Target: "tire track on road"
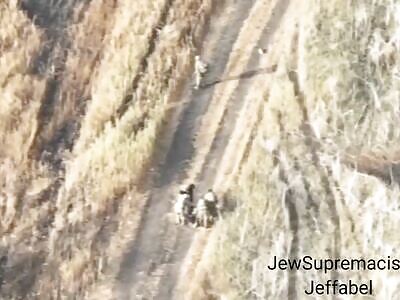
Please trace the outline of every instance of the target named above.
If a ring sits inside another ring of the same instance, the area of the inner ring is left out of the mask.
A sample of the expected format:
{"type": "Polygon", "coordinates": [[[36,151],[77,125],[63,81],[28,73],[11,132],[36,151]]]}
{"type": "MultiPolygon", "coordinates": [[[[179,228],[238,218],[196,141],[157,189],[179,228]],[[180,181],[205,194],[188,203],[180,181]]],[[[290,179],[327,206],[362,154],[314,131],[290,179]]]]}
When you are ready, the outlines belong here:
{"type": "MultiPolygon", "coordinates": [[[[284,183],[286,187],[286,189],[283,194],[283,200],[282,198],[283,205],[287,212],[287,219],[289,231],[291,232],[292,236],[289,248],[288,257],[291,260],[299,258],[299,228],[300,220],[294,195],[295,191],[291,187],[289,180],[290,167],[287,161],[287,156],[284,156],[283,151],[279,145],[276,150],[274,150],[272,154],[274,165],[279,167],[279,180],[284,183]]],[[[290,269],[288,277],[288,287],[287,300],[297,300],[297,273],[298,273],[296,269],[290,269]]],[[[278,121],[280,135],[285,132],[281,113],[278,113],[277,117],[278,121]]]]}
{"type": "MultiPolygon", "coordinates": [[[[160,168],[160,172],[155,179],[153,192],[143,213],[143,220],[140,226],[137,238],[124,260],[118,279],[118,283],[121,294],[119,299],[131,299],[135,296],[139,297],[139,288],[148,297],[155,297],[154,292],[158,282],[154,284],[151,275],[162,276],[165,265],[177,261],[188,248],[191,242],[190,238],[183,241],[178,237],[187,236],[192,236],[192,230],[188,228],[179,229],[164,216],[170,211],[170,202],[176,194],[172,183],[185,179],[185,171],[188,162],[192,160],[194,153],[194,145],[192,139],[198,129],[198,120],[206,111],[214,89],[209,89],[205,91],[187,92],[186,95],[192,99],[184,109],[173,139],[171,147],[164,163],[160,168]],[[170,255],[172,245],[175,255],[170,255]],[[150,285],[148,290],[146,285],[150,285]],[[158,275],[161,270],[161,275],[158,275]]],[[[249,1],[236,4],[242,8],[232,12],[228,25],[215,37],[218,41],[219,51],[213,51],[210,61],[215,62],[215,67],[210,70],[209,76],[221,77],[224,71],[233,45],[240,30],[241,25],[246,18],[249,10],[253,3],[249,1]]],[[[168,279],[170,283],[168,289],[174,286],[174,280],[168,279]]]]}
{"type": "MultiPolygon", "coordinates": [[[[253,38],[252,42],[243,43],[239,45],[252,45],[246,58],[235,58],[242,63],[246,61],[243,74],[252,74],[252,76],[227,76],[228,80],[217,80],[205,86],[210,87],[217,83],[228,82],[229,86],[225,88],[221,98],[217,96],[218,102],[226,102],[227,95],[231,97],[226,105],[223,118],[210,149],[207,153],[202,169],[200,180],[206,184],[203,190],[212,185],[222,198],[228,184],[223,184],[223,177],[227,181],[231,181],[233,174],[239,169],[239,165],[248,148],[252,143],[261,114],[259,110],[267,95],[257,98],[251,96],[251,90],[255,88],[260,89],[262,83],[268,85],[268,81],[264,78],[255,75],[267,74],[276,71],[275,66],[268,66],[268,62],[259,55],[258,48],[269,47],[288,7],[290,1],[278,1],[272,8],[272,4],[264,1],[260,1],[252,8],[253,12],[246,23],[253,23],[245,30],[253,32],[253,36],[258,35],[257,39],[253,38]],[[271,18],[266,18],[265,12],[271,13],[271,18]],[[236,79],[240,80],[237,84],[229,82],[236,79]],[[251,29],[254,25],[258,30],[251,29]],[[262,15],[262,20],[258,17],[262,15]],[[254,76],[254,80],[250,80],[254,76]]],[[[203,256],[201,252],[207,253],[207,243],[209,235],[207,232],[199,232],[196,237],[181,268],[178,284],[178,289],[177,293],[184,294],[189,283],[187,278],[197,277],[198,271],[203,256]]],[[[238,75],[240,70],[235,70],[238,75]]]]}
{"type": "MultiPolygon", "coordinates": [[[[241,80],[215,90],[213,86],[209,88],[186,94],[191,100],[187,105],[183,112],[164,165],[160,166],[160,174],[155,178],[154,187],[145,209],[137,237],[130,250],[125,257],[118,279],[119,299],[175,299],[175,288],[180,270],[180,265],[192,242],[193,232],[190,228],[180,228],[171,223],[165,216],[170,210],[170,201],[175,195],[173,184],[188,178],[196,182],[201,181],[197,188],[204,191],[206,187],[211,186],[231,135],[235,127],[236,114],[240,111],[244,103],[245,96],[251,86],[250,79],[245,77],[241,80]],[[194,143],[192,139],[199,130],[204,134],[194,143]],[[201,145],[201,150],[195,150],[195,145],[201,145]],[[201,116],[203,122],[198,124],[201,116]],[[212,124],[206,123],[212,120],[212,124]]],[[[217,37],[218,41],[208,61],[212,67],[207,77],[220,78],[235,70],[256,69],[259,63],[259,55],[256,48],[269,44],[288,6],[290,0],[276,2],[271,19],[265,21],[265,27],[258,28],[254,36],[245,36],[252,47],[249,53],[240,49],[233,48],[255,2],[251,1],[231,3],[223,12],[230,15],[228,22],[223,23],[223,29],[217,37]]],[[[269,2],[263,1],[264,5],[269,2]]],[[[270,71],[276,70],[272,67],[270,71]]]]}
{"type": "MultiPolygon", "coordinates": [[[[319,172],[325,194],[329,200],[327,203],[332,214],[332,220],[334,225],[333,248],[331,257],[334,259],[340,258],[340,247],[341,243],[340,228],[340,218],[338,212],[335,195],[330,178],[333,178],[331,170],[323,165],[317,151],[321,149],[321,145],[311,126],[309,115],[305,100],[305,95],[301,89],[297,72],[298,53],[296,52],[294,55],[296,63],[294,71],[290,71],[288,75],[291,82],[293,83],[294,91],[297,101],[302,113],[303,120],[302,129],[305,139],[305,145],[310,151],[312,158],[313,164],[317,171],[319,172]]],[[[339,274],[337,270],[333,270],[331,274],[331,280],[339,280],[339,274]]],[[[334,295],[332,299],[337,299],[334,295]]],[[[297,52],[298,47],[296,47],[297,52]]]]}
{"type": "MultiPolygon", "coordinates": [[[[237,115],[243,108],[246,109],[245,104],[246,97],[253,84],[249,77],[242,78],[238,77],[239,81],[233,88],[226,90],[224,96],[230,99],[223,108],[224,109],[221,119],[218,118],[220,126],[215,133],[210,147],[206,152],[203,163],[201,165],[201,171],[195,175],[194,182],[200,182],[197,188],[203,191],[212,186],[217,177],[218,171],[223,163],[223,158],[233,133],[237,129],[235,125],[237,119],[237,115]]],[[[278,1],[272,9],[271,17],[264,25],[259,32],[259,37],[255,31],[255,43],[250,43],[251,47],[250,52],[243,51],[242,58],[237,57],[231,66],[235,69],[235,65],[239,59],[242,64],[245,60],[244,69],[246,74],[252,70],[257,70],[260,64],[260,56],[257,49],[269,46],[289,5],[290,1],[286,0],[284,1],[278,1]]],[[[177,296],[174,290],[181,270],[180,268],[170,268],[165,280],[161,282],[159,292],[156,299],[176,299],[177,296]]],[[[263,68],[263,73],[270,73],[275,71],[274,67],[263,68]]],[[[178,245],[181,246],[185,238],[179,232],[178,245]]],[[[251,13],[244,23],[251,22],[253,16],[251,13]]],[[[252,8],[253,10],[258,8],[255,3],[252,8]]],[[[185,253],[187,253],[190,245],[188,243],[185,253]]],[[[173,253],[183,253],[178,250],[173,253]]],[[[219,103],[223,100],[219,98],[219,103]]],[[[266,2],[260,2],[261,4],[266,2]]]]}

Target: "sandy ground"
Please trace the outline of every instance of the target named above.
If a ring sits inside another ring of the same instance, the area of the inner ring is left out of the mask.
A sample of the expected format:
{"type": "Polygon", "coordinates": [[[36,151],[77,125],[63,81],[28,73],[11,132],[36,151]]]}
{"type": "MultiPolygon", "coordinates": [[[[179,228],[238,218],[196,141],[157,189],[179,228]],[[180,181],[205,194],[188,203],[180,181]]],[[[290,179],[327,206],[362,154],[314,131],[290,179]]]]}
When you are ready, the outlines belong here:
{"type": "Polygon", "coordinates": [[[209,65],[209,71],[203,80],[201,89],[193,92],[189,82],[183,94],[186,100],[173,127],[174,133],[164,161],[156,170],[151,189],[137,234],[123,261],[116,288],[118,299],[178,299],[176,288],[182,267],[197,231],[189,227],[176,226],[171,214],[172,204],[180,182],[191,181],[196,183],[195,199],[209,187],[213,186],[219,169],[228,164],[223,158],[234,131],[245,130],[234,126],[242,110],[250,111],[245,104],[245,96],[251,87],[252,79],[273,72],[275,67],[260,63],[261,56],[258,52],[258,48],[268,49],[271,39],[284,13],[289,1],[280,1],[275,5],[271,19],[264,17],[255,22],[245,22],[256,15],[263,17],[260,13],[252,15],[252,8],[258,3],[257,9],[266,9],[274,1],[236,1],[230,0],[220,7],[211,19],[210,26],[202,47],[202,57],[209,65]],[[249,24],[257,24],[254,29],[249,24]]]}
{"type": "MultiPolygon", "coordinates": [[[[268,86],[271,78],[270,74],[276,71],[277,66],[271,63],[269,55],[259,55],[258,48],[269,49],[274,47],[276,41],[279,37],[278,30],[288,8],[290,1],[258,1],[253,7],[249,17],[250,21],[243,29],[241,34],[245,37],[250,36],[257,39],[256,43],[252,41],[257,47],[252,48],[253,52],[248,59],[248,64],[241,67],[247,70],[241,74],[252,74],[252,76],[241,76],[241,80],[237,84],[235,92],[229,101],[236,103],[243,102],[240,112],[229,118],[229,113],[224,117],[230,121],[229,126],[235,127],[229,136],[225,135],[226,143],[222,159],[215,174],[214,189],[218,191],[218,195],[224,195],[232,184],[242,164],[246,160],[248,151],[252,146],[262,113],[263,106],[268,96],[268,86]]],[[[207,260],[210,250],[208,246],[212,246],[208,242],[213,239],[210,230],[199,230],[195,236],[181,268],[177,288],[179,296],[183,299],[197,289],[199,282],[192,287],[191,278],[203,278],[204,272],[203,263],[207,260]]],[[[230,211],[233,205],[227,205],[223,211],[230,211]]],[[[246,43],[246,37],[239,43],[238,47],[246,43]]]]}
{"type": "MultiPolygon", "coordinates": [[[[177,185],[189,176],[191,165],[196,152],[194,138],[201,124],[201,117],[206,113],[214,91],[214,87],[201,88],[197,91],[192,91],[190,82],[184,95],[188,99],[183,109],[169,150],[164,163],[160,166],[153,184],[152,191],[146,207],[136,240],[124,259],[119,276],[119,285],[118,289],[121,293],[118,299],[134,299],[147,298],[170,299],[177,276],[176,267],[184,256],[191,243],[191,239],[194,233],[193,229],[187,227],[179,229],[168,215],[171,210],[171,205],[176,193],[177,185]]],[[[220,7],[219,12],[213,18],[204,44],[203,59],[211,65],[204,82],[222,78],[232,47],[253,3],[251,0],[231,6],[220,7]]],[[[212,178],[208,178],[207,182],[198,180],[202,183],[197,187],[197,191],[204,191],[205,187],[212,183],[212,178]]]]}

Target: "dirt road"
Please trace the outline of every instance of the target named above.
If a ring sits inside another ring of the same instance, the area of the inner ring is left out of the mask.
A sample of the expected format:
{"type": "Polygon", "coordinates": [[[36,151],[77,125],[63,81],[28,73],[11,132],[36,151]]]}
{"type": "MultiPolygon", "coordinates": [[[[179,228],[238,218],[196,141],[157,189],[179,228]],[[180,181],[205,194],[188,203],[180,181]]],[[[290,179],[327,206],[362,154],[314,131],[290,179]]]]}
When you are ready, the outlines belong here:
{"type": "Polygon", "coordinates": [[[189,82],[183,94],[187,100],[180,112],[170,146],[163,163],[158,167],[136,239],[124,258],[116,288],[119,299],[176,299],[175,290],[182,262],[186,255],[196,231],[189,227],[176,226],[170,216],[172,201],[181,182],[189,179],[196,183],[195,199],[210,186],[212,186],[227,145],[235,127],[234,125],[238,114],[244,105],[244,99],[253,77],[272,72],[273,68],[259,68],[259,57],[258,48],[268,48],[271,39],[284,13],[289,1],[278,1],[272,11],[272,17],[259,23],[263,25],[249,35],[243,27],[253,16],[253,9],[258,1],[237,1],[229,0],[211,18],[210,27],[203,44],[202,57],[209,65],[209,71],[204,79],[200,90],[192,91],[189,82]],[[239,38],[242,46],[238,45],[239,38]]]}

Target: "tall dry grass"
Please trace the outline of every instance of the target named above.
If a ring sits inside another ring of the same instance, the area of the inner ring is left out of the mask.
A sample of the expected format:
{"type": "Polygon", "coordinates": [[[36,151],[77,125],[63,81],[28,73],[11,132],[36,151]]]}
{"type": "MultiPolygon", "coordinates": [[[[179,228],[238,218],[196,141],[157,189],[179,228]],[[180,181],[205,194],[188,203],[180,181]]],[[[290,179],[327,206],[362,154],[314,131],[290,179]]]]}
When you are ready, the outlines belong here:
{"type": "Polygon", "coordinates": [[[37,121],[33,117],[38,109],[38,103],[34,101],[41,96],[44,90],[44,81],[30,74],[29,67],[33,59],[40,49],[42,39],[42,35],[41,31],[34,27],[26,17],[12,4],[0,3],[0,10],[1,16],[0,25],[1,29],[0,40],[0,66],[1,70],[0,81],[2,98],[0,116],[0,138],[1,144],[0,155],[3,162],[6,158],[17,164],[24,165],[27,163],[27,159],[26,154],[36,126],[37,121]]]}
{"type": "Polygon", "coordinates": [[[131,236],[140,213],[139,204],[142,200],[136,186],[145,176],[145,172],[154,152],[160,127],[167,118],[168,109],[182,83],[189,74],[194,50],[192,40],[198,38],[211,6],[211,1],[143,1],[139,2],[98,0],[87,3],[78,3],[66,22],[66,26],[50,55],[62,54],[55,67],[36,74],[32,68],[32,63],[50,41],[45,28],[38,28],[16,5],[0,4],[1,10],[0,32],[2,97],[8,100],[1,103],[1,138],[7,146],[0,150],[5,159],[1,166],[3,186],[1,215],[2,227],[1,256],[6,259],[1,271],[4,281],[1,292],[3,298],[55,299],[59,297],[70,299],[98,298],[99,286],[106,291],[100,297],[112,299],[112,279],[118,271],[119,258],[123,254],[125,243],[131,236]],[[53,99],[46,99],[46,85],[55,81],[57,90],[53,99]],[[54,107],[41,119],[43,103],[48,100],[54,107]],[[126,106],[122,107],[128,95],[133,95],[126,106]],[[29,155],[31,149],[45,155],[29,155]]]}
{"type": "MultiPolygon", "coordinates": [[[[116,4],[111,0],[96,0],[89,4],[77,1],[68,20],[58,21],[64,25],[58,25],[56,20],[48,25],[55,25],[57,34],[48,34],[46,42],[51,45],[52,49],[43,51],[49,51],[49,58],[45,58],[43,63],[47,60],[47,92],[42,100],[43,110],[38,116],[42,123],[36,134],[37,135],[31,150],[39,155],[49,151],[48,156],[53,156],[60,152],[67,150],[71,151],[78,136],[78,132],[87,106],[90,101],[94,78],[99,72],[100,63],[103,59],[108,35],[114,23],[116,4]]],[[[53,8],[54,14],[59,14],[62,19],[63,11],[68,4],[60,3],[53,8]]],[[[62,160],[63,153],[59,153],[58,160],[62,160]]]]}

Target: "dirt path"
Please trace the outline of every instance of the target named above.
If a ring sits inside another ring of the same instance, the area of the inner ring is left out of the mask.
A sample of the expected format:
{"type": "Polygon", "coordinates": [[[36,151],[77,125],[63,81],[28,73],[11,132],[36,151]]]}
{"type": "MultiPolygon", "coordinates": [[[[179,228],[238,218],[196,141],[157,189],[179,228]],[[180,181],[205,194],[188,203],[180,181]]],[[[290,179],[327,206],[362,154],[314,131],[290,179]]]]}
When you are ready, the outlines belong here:
{"type": "MultiPolygon", "coordinates": [[[[273,13],[274,17],[261,28],[254,39],[245,50],[233,48],[241,30],[248,17],[255,1],[228,1],[211,20],[210,28],[203,45],[203,58],[210,63],[210,70],[205,79],[203,88],[198,91],[191,92],[189,85],[184,93],[187,102],[181,113],[172,142],[163,164],[159,167],[158,174],[154,180],[152,191],[145,209],[136,239],[124,258],[116,287],[119,299],[177,299],[174,292],[182,263],[190,247],[195,231],[189,227],[177,227],[168,215],[171,210],[171,203],[175,196],[178,184],[189,177],[198,183],[196,190],[203,193],[208,187],[213,185],[217,171],[234,128],[236,117],[244,105],[243,100],[247,90],[252,85],[248,83],[253,76],[273,71],[256,69],[259,61],[257,47],[267,47],[271,36],[277,27],[289,1],[278,1],[273,13]],[[204,127],[217,128],[209,131],[195,142],[194,138],[204,127]],[[201,149],[197,148],[199,141],[207,145],[201,149]],[[230,74],[231,70],[242,70],[246,72],[230,74]],[[235,56],[234,52],[240,50],[241,54],[235,56]],[[225,99],[220,98],[219,93],[223,93],[225,99]],[[215,115],[216,120],[206,117],[215,115]]],[[[200,196],[195,192],[196,199],[200,196]]]]}

